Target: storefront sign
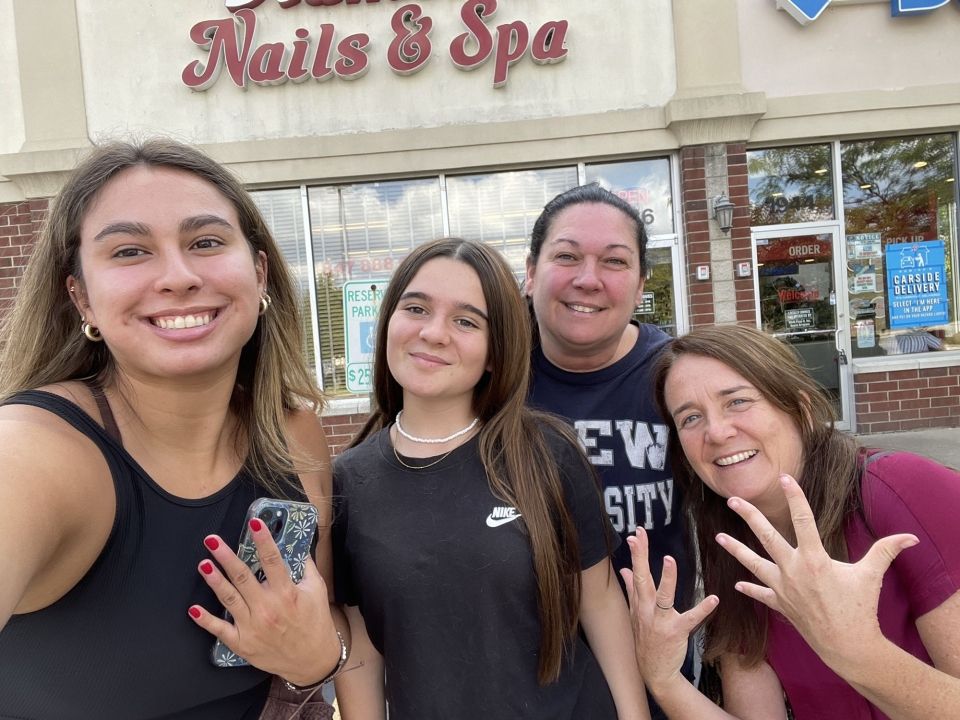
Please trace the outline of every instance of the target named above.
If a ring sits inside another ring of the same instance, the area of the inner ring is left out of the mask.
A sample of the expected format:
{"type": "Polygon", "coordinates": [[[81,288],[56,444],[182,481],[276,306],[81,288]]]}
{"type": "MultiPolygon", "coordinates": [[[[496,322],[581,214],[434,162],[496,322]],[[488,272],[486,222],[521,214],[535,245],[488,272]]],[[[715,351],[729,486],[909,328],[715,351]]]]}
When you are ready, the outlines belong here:
{"type": "Polygon", "coordinates": [[[942,239],[909,244],[888,244],[885,249],[889,303],[889,324],[891,328],[906,328],[942,324],[948,322],[947,288],[945,268],[945,248],[942,239]]]}
{"type": "Polygon", "coordinates": [[[779,261],[788,261],[795,262],[810,259],[827,259],[831,257],[832,249],[830,241],[811,236],[779,239],[764,245],[757,243],[757,262],[764,263],[779,261]]]}
{"type": "Polygon", "coordinates": [[[880,233],[863,233],[859,234],[849,234],[846,236],[847,248],[847,255],[848,259],[865,259],[880,258],[882,254],[880,233]]]}
{"type": "Polygon", "coordinates": [[[620,188],[612,191],[617,195],[634,207],[640,212],[642,220],[645,226],[649,226],[655,223],[656,217],[653,209],[648,206],[654,198],[651,198],[651,194],[647,188],[620,188]]]}
{"type": "Polygon", "coordinates": [[[655,311],[655,293],[651,292],[642,292],[642,299],[636,310],[636,314],[653,314],[655,311]]]}
{"type": "MultiPolygon", "coordinates": [[[[335,77],[346,80],[358,79],[368,70],[375,48],[368,33],[341,34],[332,23],[322,23],[314,30],[298,26],[293,41],[257,43],[257,15],[254,9],[263,4],[264,0],[224,0],[233,17],[201,21],[190,30],[190,39],[208,54],[204,61],[193,60],[182,70],[181,81],[193,90],[202,91],[212,86],[225,68],[235,86],[284,84],[289,81],[300,82],[311,78],[320,81],[335,77]]],[[[456,67],[465,71],[474,70],[492,59],[493,70],[492,83],[496,89],[507,83],[510,68],[528,56],[533,63],[542,65],[562,62],[568,54],[565,45],[568,20],[549,21],[537,27],[530,27],[521,19],[492,26],[491,19],[498,8],[498,0],[466,0],[460,8],[460,18],[467,31],[453,38],[448,45],[449,58],[456,67]]],[[[391,41],[385,51],[385,60],[395,74],[405,76],[422,71],[433,52],[433,21],[416,2],[398,7],[390,19],[391,41]]],[[[344,0],[306,0],[308,6],[327,6],[341,4],[344,0]]],[[[300,4],[300,0],[273,0],[283,10],[300,4]]],[[[345,0],[347,5],[359,5],[361,0],[345,0]]]]}
{"type": "Polygon", "coordinates": [[[816,327],[816,322],[815,313],[813,308],[796,308],[794,309],[788,309],[784,311],[784,319],[787,330],[804,330],[816,327]]]}
{"type": "Polygon", "coordinates": [[[343,296],[346,366],[346,384],[349,391],[355,393],[369,393],[372,388],[372,366],[377,322],[380,305],[388,280],[367,280],[363,281],[349,281],[343,284],[343,296]]]}
{"type": "Polygon", "coordinates": [[[876,346],[875,320],[871,318],[856,321],[856,344],[859,349],[868,349],[876,346]]]}
{"type": "Polygon", "coordinates": [[[854,274],[851,290],[852,293],[877,292],[876,278],[876,274],[870,271],[873,267],[868,265],[866,270],[855,275],[854,274]]]}
{"type": "MultiPolygon", "coordinates": [[[[801,24],[806,25],[817,19],[827,7],[831,4],[832,0],[777,0],[777,8],[785,11],[801,24]]],[[[891,0],[891,16],[896,17],[928,12],[949,4],[950,0],[891,0]]]]}
{"type": "Polygon", "coordinates": [[[819,289],[813,289],[809,290],[801,289],[784,288],[777,291],[777,295],[781,303],[815,302],[821,300],[821,295],[819,289]]]}

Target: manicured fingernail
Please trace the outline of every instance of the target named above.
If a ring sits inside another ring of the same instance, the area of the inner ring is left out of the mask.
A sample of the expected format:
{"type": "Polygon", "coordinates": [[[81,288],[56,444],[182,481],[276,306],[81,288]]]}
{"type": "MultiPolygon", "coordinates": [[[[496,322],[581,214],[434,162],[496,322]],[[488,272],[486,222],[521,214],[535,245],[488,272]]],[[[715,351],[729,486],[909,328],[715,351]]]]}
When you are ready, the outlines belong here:
{"type": "Polygon", "coordinates": [[[195,619],[199,619],[201,616],[201,612],[199,608],[195,606],[191,606],[188,610],[188,614],[195,619]]]}
{"type": "Polygon", "coordinates": [[[790,476],[783,474],[784,475],[780,475],[779,479],[781,483],[782,486],[785,487],[790,484],[791,479],[790,476]]]}
{"type": "Polygon", "coordinates": [[[730,498],[727,502],[729,508],[734,509],[740,506],[740,502],[738,498],[730,498]]]}
{"type": "Polygon", "coordinates": [[[261,520],[257,518],[254,518],[249,521],[250,528],[255,532],[260,532],[264,526],[261,520]]]}
{"type": "Polygon", "coordinates": [[[204,541],[205,545],[209,550],[214,551],[218,549],[220,544],[216,538],[212,537],[207,537],[204,541]]]}
{"type": "Polygon", "coordinates": [[[721,545],[725,545],[727,542],[727,537],[725,534],[719,533],[721,534],[716,535],[715,540],[721,545]]]}
{"type": "Polygon", "coordinates": [[[204,574],[209,575],[213,574],[214,568],[213,563],[208,560],[204,560],[204,561],[200,563],[200,569],[204,574]]]}

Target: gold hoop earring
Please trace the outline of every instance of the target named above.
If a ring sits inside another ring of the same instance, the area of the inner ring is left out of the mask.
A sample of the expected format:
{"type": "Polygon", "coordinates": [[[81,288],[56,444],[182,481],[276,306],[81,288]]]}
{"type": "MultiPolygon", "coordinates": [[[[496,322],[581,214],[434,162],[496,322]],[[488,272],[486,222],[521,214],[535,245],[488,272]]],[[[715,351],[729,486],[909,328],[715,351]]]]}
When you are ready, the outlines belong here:
{"type": "Polygon", "coordinates": [[[83,319],[81,326],[81,332],[90,342],[101,342],[103,339],[99,329],[84,320],[83,319]]]}
{"type": "Polygon", "coordinates": [[[269,294],[263,293],[260,298],[259,303],[259,315],[264,315],[272,304],[272,299],[269,294]]]}

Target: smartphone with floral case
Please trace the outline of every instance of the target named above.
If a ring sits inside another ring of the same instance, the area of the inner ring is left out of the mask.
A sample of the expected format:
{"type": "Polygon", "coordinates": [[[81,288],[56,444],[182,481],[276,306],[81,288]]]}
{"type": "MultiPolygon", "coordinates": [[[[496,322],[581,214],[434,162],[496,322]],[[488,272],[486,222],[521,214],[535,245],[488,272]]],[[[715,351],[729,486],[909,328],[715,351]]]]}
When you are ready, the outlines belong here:
{"type": "MultiPolygon", "coordinates": [[[[312,504],[271,498],[260,498],[252,503],[247,514],[237,555],[249,568],[260,583],[265,579],[249,524],[250,519],[259,518],[270,532],[290,572],[290,576],[294,583],[300,582],[313,548],[317,525],[318,511],[312,504]]],[[[211,656],[213,664],[220,667],[235,667],[248,665],[247,661],[234,653],[218,639],[214,644],[211,656]]],[[[233,621],[230,613],[226,610],[223,616],[229,621],[233,621]]]]}

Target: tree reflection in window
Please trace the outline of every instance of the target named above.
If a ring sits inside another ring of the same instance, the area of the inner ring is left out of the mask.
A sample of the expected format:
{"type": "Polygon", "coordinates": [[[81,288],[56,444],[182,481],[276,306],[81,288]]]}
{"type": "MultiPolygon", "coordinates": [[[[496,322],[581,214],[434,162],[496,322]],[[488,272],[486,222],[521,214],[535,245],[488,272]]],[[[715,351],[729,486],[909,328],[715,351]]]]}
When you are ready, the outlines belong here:
{"type": "Polygon", "coordinates": [[[835,217],[830,146],[826,144],[817,144],[747,151],[748,185],[751,208],[751,225],[758,226],[813,221],[830,220],[835,217]]]}
{"type": "Polygon", "coordinates": [[[873,139],[840,144],[846,238],[867,237],[876,237],[880,247],[875,257],[860,258],[848,247],[847,271],[850,288],[850,312],[852,318],[864,316],[875,324],[877,341],[853,345],[854,356],[925,351],[958,346],[954,257],[957,243],[956,214],[956,149],[953,134],[873,139]],[[949,322],[944,325],[915,327],[892,334],[889,329],[889,295],[885,258],[890,244],[919,243],[937,240],[944,241],[947,300],[949,322]],[[871,289],[859,289],[854,279],[860,275],[873,276],[875,280],[871,289]],[[909,335],[926,342],[903,342],[909,335]]]}

